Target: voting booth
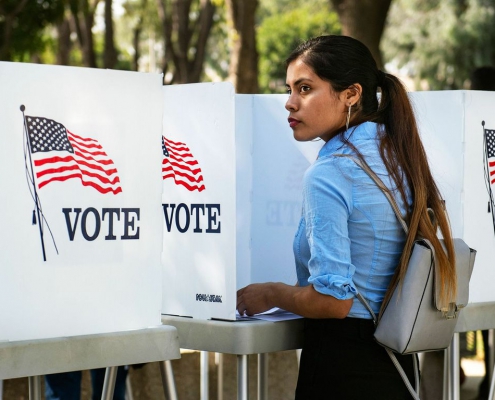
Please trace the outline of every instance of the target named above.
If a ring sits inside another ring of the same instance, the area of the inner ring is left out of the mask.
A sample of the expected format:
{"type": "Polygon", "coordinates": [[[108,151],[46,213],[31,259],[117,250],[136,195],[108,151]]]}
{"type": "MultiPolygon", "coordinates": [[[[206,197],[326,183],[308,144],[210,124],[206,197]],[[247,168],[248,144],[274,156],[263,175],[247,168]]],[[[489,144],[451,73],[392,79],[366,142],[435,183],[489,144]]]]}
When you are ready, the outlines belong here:
{"type": "Polygon", "coordinates": [[[480,91],[439,91],[437,92],[415,92],[410,94],[416,113],[421,135],[436,182],[445,200],[454,237],[460,237],[471,247],[477,250],[476,260],[470,283],[469,303],[480,303],[494,301],[495,297],[491,282],[495,282],[495,228],[493,216],[493,198],[491,194],[495,183],[495,157],[494,147],[495,121],[495,93],[480,91]]]}
{"type": "Polygon", "coordinates": [[[159,325],[161,304],[161,272],[160,257],[162,244],[161,183],[161,160],[162,100],[160,75],[104,70],[0,62],[1,113],[0,118],[0,201],[1,241],[0,264],[0,341],[10,341],[123,331],[159,325]]]}
{"type": "MultiPolygon", "coordinates": [[[[164,156],[162,205],[165,219],[163,250],[164,282],[163,313],[205,319],[235,319],[236,290],[254,282],[280,281],[293,285],[296,280],[292,249],[292,242],[301,213],[301,187],[304,171],[315,160],[323,142],[296,143],[287,122],[286,95],[236,95],[228,83],[172,86],[163,88],[163,134],[169,141],[168,156],[164,156]],[[186,178],[177,165],[187,163],[195,174],[188,171],[186,178]],[[187,152],[187,159],[173,161],[172,153],[187,152]]],[[[487,131],[495,127],[492,109],[495,105],[495,93],[468,91],[410,92],[419,128],[433,173],[446,203],[454,236],[460,237],[479,252],[471,281],[470,303],[493,301],[492,291],[486,283],[495,279],[495,272],[491,260],[495,259],[495,241],[492,208],[488,206],[490,195],[486,175],[495,177],[495,172],[485,170],[490,167],[495,171],[495,157],[492,149],[492,164],[485,160],[487,131]]],[[[494,147],[492,138],[488,146],[494,147]]]]}
{"type": "Polygon", "coordinates": [[[162,207],[164,212],[163,259],[163,313],[198,318],[235,320],[236,290],[252,282],[281,281],[294,285],[296,278],[292,250],[292,241],[301,213],[302,177],[310,162],[304,153],[305,149],[313,148],[310,158],[316,156],[320,144],[308,143],[301,152],[287,122],[287,112],[284,107],[286,95],[235,95],[233,85],[226,83],[168,86],[163,88],[164,108],[163,120],[164,150],[162,207]]]}
{"type": "MultiPolygon", "coordinates": [[[[286,95],[236,95],[230,83],[214,83],[162,86],[160,75],[128,72],[10,63],[0,63],[1,104],[0,195],[1,244],[0,261],[0,311],[3,318],[0,340],[17,340],[120,331],[158,325],[161,313],[205,319],[236,320],[236,291],[250,283],[272,281],[296,283],[292,242],[301,213],[302,177],[324,142],[296,142],[287,121],[286,95]]],[[[495,93],[470,91],[411,92],[420,131],[436,181],[444,197],[454,233],[479,252],[471,281],[470,303],[493,302],[489,284],[495,276],[492,264],[495,255],[492,183],[495,173],[495,119],[491,112],[495,102],[495,93]]]]}

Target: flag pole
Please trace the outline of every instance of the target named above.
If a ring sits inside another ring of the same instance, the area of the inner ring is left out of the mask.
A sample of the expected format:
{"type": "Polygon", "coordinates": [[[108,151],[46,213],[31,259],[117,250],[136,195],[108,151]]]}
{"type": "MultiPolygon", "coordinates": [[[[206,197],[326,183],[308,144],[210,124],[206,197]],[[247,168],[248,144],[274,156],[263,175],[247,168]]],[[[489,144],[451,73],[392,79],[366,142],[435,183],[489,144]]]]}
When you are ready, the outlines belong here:
{"type": "Polygon", "coordinates": [[[483,131],[483,138],[484,156],[485,166],[484,164],[486,178],[486,182],[489,198],[489,211],[492,215],[492,222],[495,235],[495,212],[494,207],[495,205],[493,199],[493,194],[491,186],[491,182],[489,173],[490,169],[489,170],[488,152],[486,140],[485,123],[484,119],[481,123],[483,131]]]}
{"type": "Polygon", "coordinates": [[[29,138],[28,133],[24,111],[25,111],[25,106],[21,104],[20,109],[23,115],[24,129],[26,137],[26,141],[27,141],[30,164],[31,171],[34,196],[35,203],[37,214],[39,230],[42,250],[43,256],[43,260],[46,261],[46,255],[44,243],[43,230],[41,226],[42,221],[40,217],[40,213],[39,200],[37,193],[32,160],[31,151],[31,147],[29,138]]]}

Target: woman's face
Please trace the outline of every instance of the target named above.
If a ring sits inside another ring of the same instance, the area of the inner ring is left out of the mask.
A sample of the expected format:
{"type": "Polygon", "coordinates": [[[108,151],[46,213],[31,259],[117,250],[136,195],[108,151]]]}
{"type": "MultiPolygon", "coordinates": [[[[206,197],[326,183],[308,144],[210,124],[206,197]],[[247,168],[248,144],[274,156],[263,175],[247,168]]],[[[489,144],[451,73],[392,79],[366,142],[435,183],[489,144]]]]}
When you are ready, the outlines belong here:
{"type": "Polygon", "coordinates": [[[318,77],[314,71],[299,58],[290,63],[287,69],[286,87],[289,94],[289,98],[286,103],[286,108],[290,113],[288,119],[290,125],[293,130],[294,138],[299,141],[308,141],[318,138],[327,141],[333,137],[339,129],[345,125],[347,109],[348,107],[345,102],[345,96],[334,91],[329,82],[325,81],[318,77]]]}

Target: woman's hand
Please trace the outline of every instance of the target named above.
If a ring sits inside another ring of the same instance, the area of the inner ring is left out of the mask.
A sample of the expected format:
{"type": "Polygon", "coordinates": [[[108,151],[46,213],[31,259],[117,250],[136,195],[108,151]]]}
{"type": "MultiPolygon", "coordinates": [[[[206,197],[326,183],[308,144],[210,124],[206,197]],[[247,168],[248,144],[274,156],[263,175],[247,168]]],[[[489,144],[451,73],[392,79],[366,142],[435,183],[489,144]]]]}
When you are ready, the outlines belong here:
{"type": "Polygon", "coordinates": [[[270,299],[271,290],[270,289],[271,283],[258,283],[249,285],[237,291],[237,310],[240,315],[245,315],[251,316],[268,310],[274,307],[270,299]]]}
{"type": "Polygon", "coordinates": [[[321,294],[314,289],[312,285],[303,287],[287,285],[283,283],[272,282],[266,283],[251,284],[237,291],[237,309],[240,315],[252,315],[260,313],[275,307],[281,308],[307,318],[345,318],[348,314],[353,303],[353,299],[340,300],[328,295],[321,294]]]}

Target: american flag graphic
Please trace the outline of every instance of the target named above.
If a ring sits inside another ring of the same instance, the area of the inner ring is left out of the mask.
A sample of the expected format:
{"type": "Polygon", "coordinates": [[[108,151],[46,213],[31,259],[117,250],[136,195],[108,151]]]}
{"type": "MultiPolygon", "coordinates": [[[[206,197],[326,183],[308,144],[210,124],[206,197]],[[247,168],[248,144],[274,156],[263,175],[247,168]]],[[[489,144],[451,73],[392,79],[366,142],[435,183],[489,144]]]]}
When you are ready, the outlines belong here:
{"type": "Polygon", "coordinates": [[[84,138],[74,134],[68,130],[61,123],[42,117],[25,116],[25,120],[31,152],[39,189],[54,181],[65,181],[71,179],[80,179],[82,185],[91,187],[103,194],[110,193],[116,194],[122,192],[118,172],[114,164],[97,140],[90,138],[84,138]]]}
{"type": "Polygon", "coordinates": [[[203,183],[203,178],[201,169],[198,163],[185,143],[172,141],[163,136],[162,137],[162,148],[163,152],[162,171],[163,180],[170,178],[174,179],[175,184],[181,185],[190,191],[196,190],[200,192],[206,189],[203,183]]]}
{"type": "Polygon", "coordinates": [[[486,161],[488,172],[488,177],[491,184],[495,183],[495,130],[491,129],[484,129],[485,138],[486,152],[486,161]]]}

